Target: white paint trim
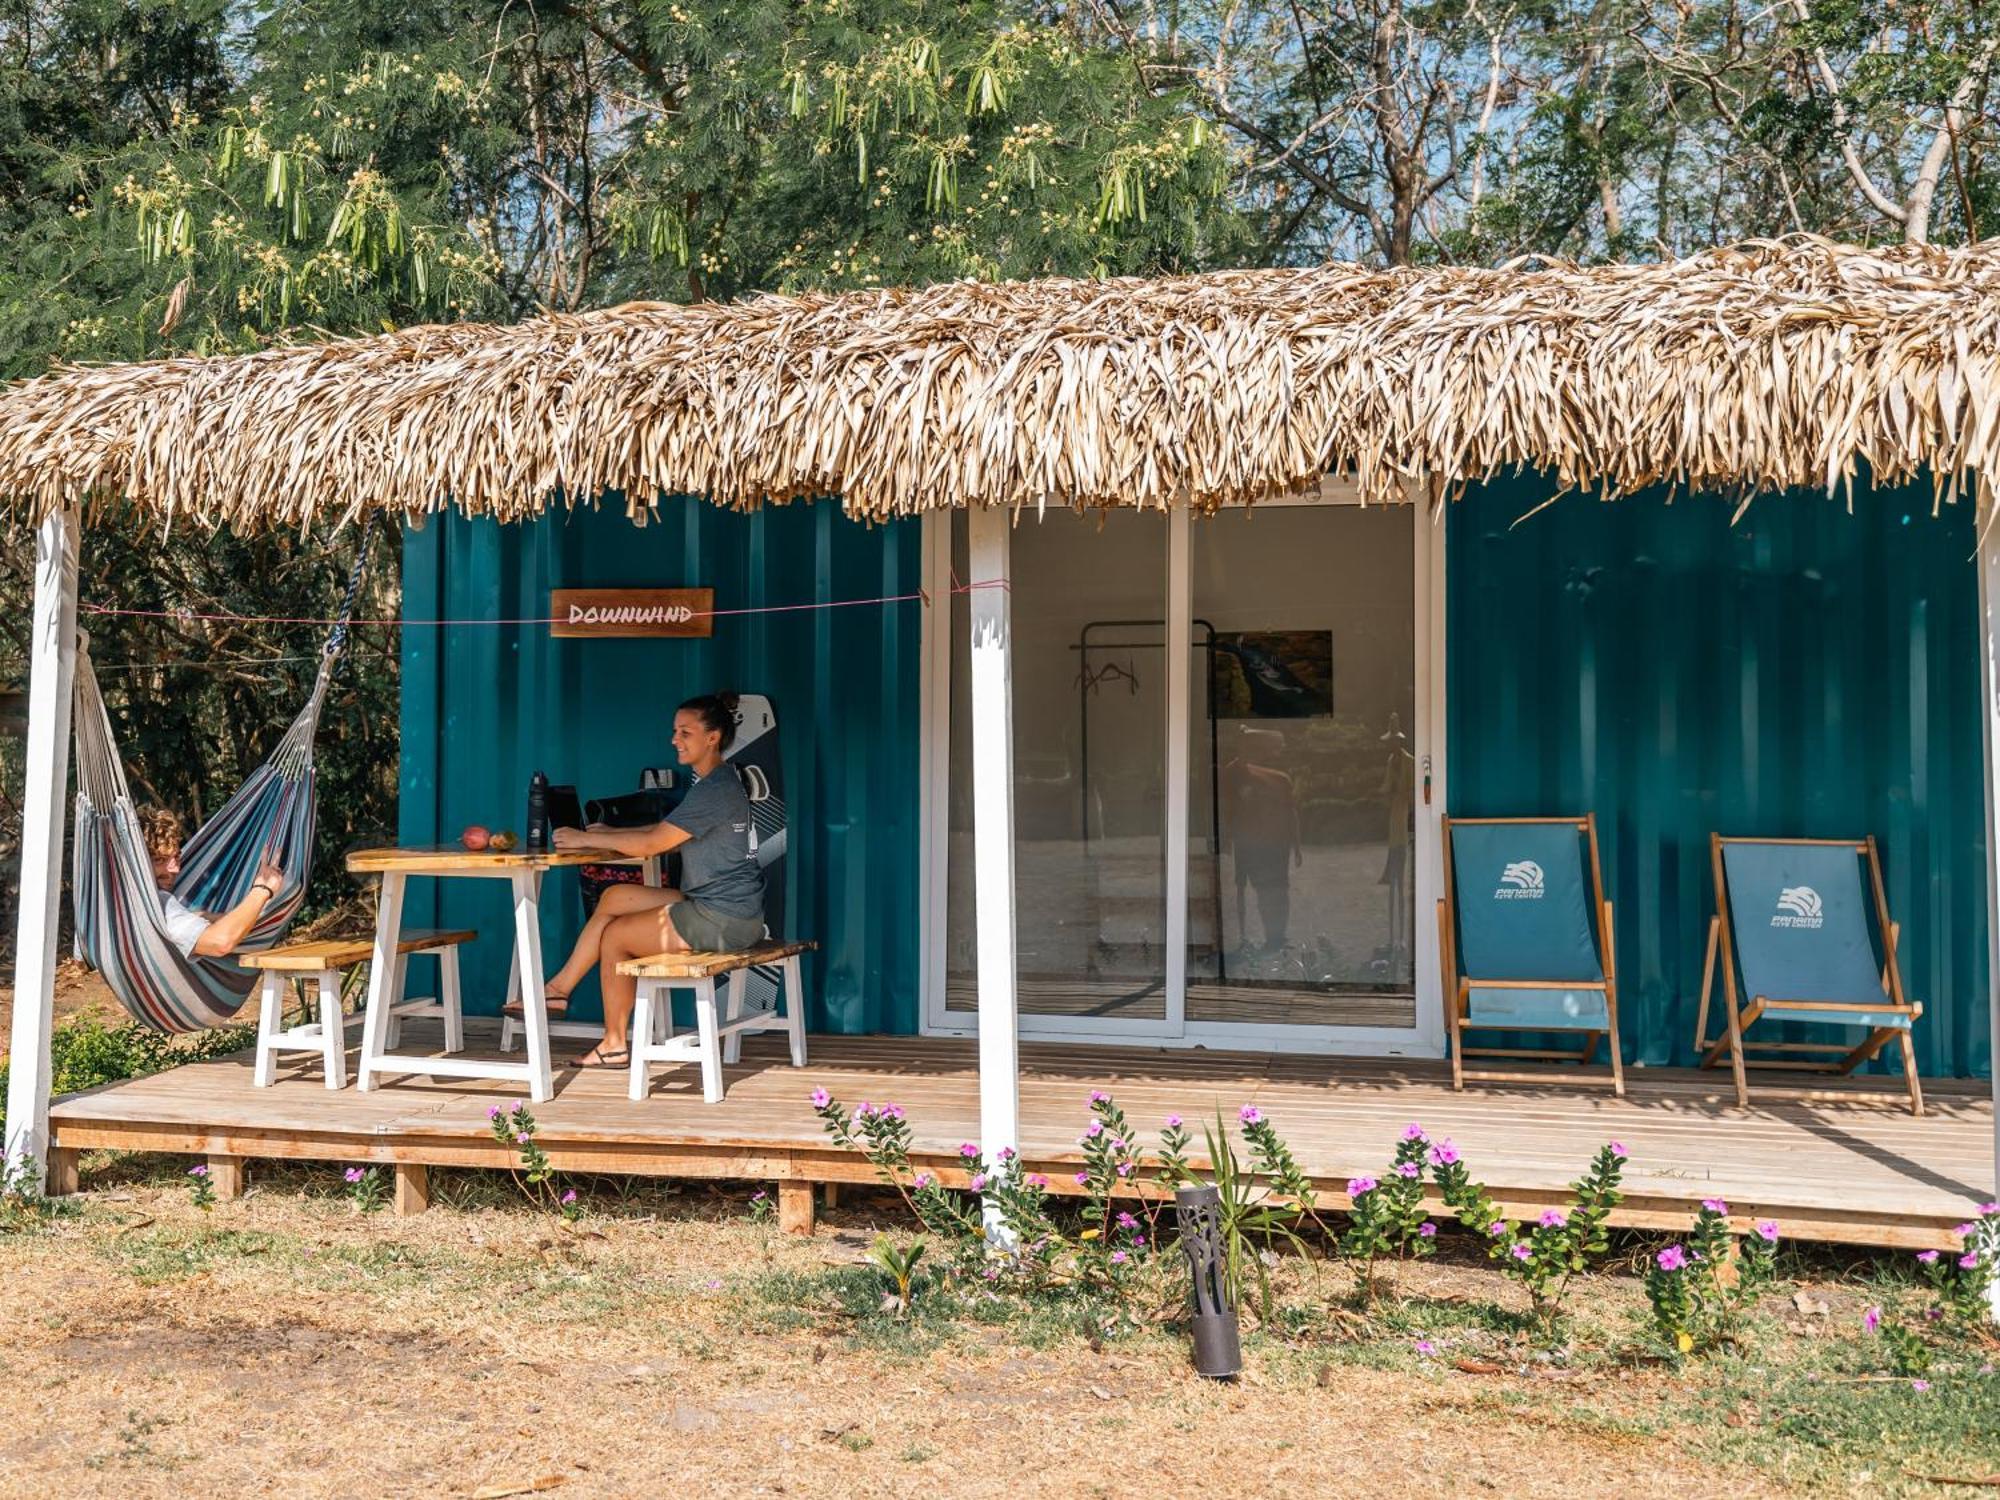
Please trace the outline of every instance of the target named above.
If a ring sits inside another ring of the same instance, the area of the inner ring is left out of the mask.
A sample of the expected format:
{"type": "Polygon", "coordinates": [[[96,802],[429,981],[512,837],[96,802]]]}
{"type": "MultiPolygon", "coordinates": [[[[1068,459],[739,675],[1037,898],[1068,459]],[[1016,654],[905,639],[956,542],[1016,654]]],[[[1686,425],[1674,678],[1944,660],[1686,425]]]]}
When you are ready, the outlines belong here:
{"type": "Polygon", "coordinates": [[[952,513],[928,512],[923,516],[921,587],[929,599],[922,621],[920,647],[920,846],[919,851],[920,1033],[945,1025],[949,897],[951,706],[952,623],[955,597],[951,569],[952,513]]]}
{"type": "MultiPolygon", "coordinates": [[[[968,511],[970,670],[977,940],[980,1148],[989,1164],[1019,1148],[1018,1052],[1011,673],[1010,511],[996,507],[968,511]]],[[[990,1240],[1006,1238],[993,1198],[988,1197],[986,1230],[990,1240]]]]}
{"type": "MultiPolygon", "coordinates": [[[[1168,516],[1169,531],[1164,640],[1165,672],[1163,787],[1180,791],[1164,796],[1164,1019],[1159,1029],[1171,1037],[1184,1034],[1186,1027],[1185,1003],[1187,972],[1191,702],[1192,601],[1190,511],[1182,506],[1168,516]]],[[[1126,1035],[1138,1029],[1121,1023],[1117,1031],[1126,1035]]]]}
{"type": "Polygon", "coordinates": [[[30,647],[30,682],[17,935],[4,1160],[10,1167],[21,1158],[38,1190],[44,1179],[49,1138],[48,1113],[52,1081],[52,1004],[66,827],[77,616],[78,522],[74,509],[46,516],[37,529],[35,589],[30,647]]]}
{"type": "Polygon", "coordinates": [[[1439,493],[1412,496],[1415,537],[1416,688],[1413,744],[1417,756],[1414,918],[1411,937],[1415,956],[1416,1024],[1414,1036],[1422,1056],[1443,1057],[1446,1031],[1439,954],[1432,915],[1443,888],[1442,822],[1447,806],[1447,577],[1446,564],[1448,501],[1439,493]]]}
{"type": "MultiPolygon", "coordinates": [[[[1996,537],[1993,503],[2000,500],[2000,494],[1987,493],[1987,518],[1980,530],[1977,575],[1981,627],[1980,637],[1981,677],[1985,711],[1980,717],[1985,774],[1984,781],[1985,838],[1987,862],[1987,913],[1989,962],[1988,1001],[1992,1047],[1989,1064],[1995,1108],[1995,1198],[2000,1201],[2000,537],[1996,537]]],[[[1995,1321],[2000,1321],[2000,1281],[1995,1282],[1993,1312],[1995,1321]]]]}

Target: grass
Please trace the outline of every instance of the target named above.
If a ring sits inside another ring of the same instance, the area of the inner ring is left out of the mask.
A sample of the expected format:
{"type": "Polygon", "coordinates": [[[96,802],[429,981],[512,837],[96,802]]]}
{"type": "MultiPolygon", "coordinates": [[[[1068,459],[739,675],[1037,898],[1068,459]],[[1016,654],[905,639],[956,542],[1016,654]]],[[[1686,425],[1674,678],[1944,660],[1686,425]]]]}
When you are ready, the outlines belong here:
{"type": "Polygon", "coordinates": [[[178,1157],[133,1156],[86,1161],[86,1197],[0,1225],[0,1316],[15,1333],[0,1368],[15,1389],[41,1393],[37,1424],[0,1436],[0,1471],[33,1472],[50,1493],[115,1483],[132,1494],[275,1487],[299,1495],[474,1488],[562,1474],[566,1494],[625,1494],[676,1464],[700,1464],[718,1491],[902,1492],[921,1469],[978,1451],[995,1495],[1120,1494],[1228,1479],[1240,1494],[1490,1492],[1937,1494],[2000,1468],[2000,1381],[1980,1367],[2000,1353],[1969,1340],[1943,1346],[1928,1391],[1886,1376],[1885,1349],[1860,1326],[1866,1305],[1915,1308],[1921,1296],[1897,1262],[1825,1254],[1799,1255],[1738,1343],[1678,1369],[1648,1353],[1643,1300],[1631,1275],[1590,1276],[1555,1349],[1537,1347],[1516,1287],[1469,1252],[1394,1269],[1394,1290],[1363,1318],[1344,1272],[1279,1260],[1272,1320],[1246,1329],[1246,1382],[1211,1386],[1190,1375],[1178,1260],[1159,1262],[1129,1303],[1071,1285],[1024,1296],[948,1276],[945,1247],[928,1247],[906,1316],[884,1303],[885,1277],[863,1259],[878,1232],[907,1241],[912,1229],[886,1197],[851,1197],[813,1240],[794,1240],[746,1214],[753,1189],[587,1184],[590,1215],[576,1227],[528,1210],[506,1175],[438,1171],[433,1212],[411,1220],[355,1213],[336,1167],[258,1167],[245,1200],[196,1211],[178,1157]],[[1829,1306],[1825,1317],[1793,1307],[1794,1284],[1829,1306]]]}

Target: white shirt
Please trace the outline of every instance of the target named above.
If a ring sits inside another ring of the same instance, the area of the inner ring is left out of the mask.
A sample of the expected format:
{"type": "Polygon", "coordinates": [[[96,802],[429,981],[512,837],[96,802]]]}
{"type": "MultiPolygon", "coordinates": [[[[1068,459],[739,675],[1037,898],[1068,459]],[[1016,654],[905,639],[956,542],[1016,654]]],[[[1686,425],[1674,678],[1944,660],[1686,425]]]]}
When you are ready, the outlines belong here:
{"type": "Polygon", "coordinates": [[[171,892],[162,890],[161,895],[164,917],[164,929],[167,936],[184,957],[191,957],[196,945],[211,924],[210,919],[190,908],[171,892]]]}

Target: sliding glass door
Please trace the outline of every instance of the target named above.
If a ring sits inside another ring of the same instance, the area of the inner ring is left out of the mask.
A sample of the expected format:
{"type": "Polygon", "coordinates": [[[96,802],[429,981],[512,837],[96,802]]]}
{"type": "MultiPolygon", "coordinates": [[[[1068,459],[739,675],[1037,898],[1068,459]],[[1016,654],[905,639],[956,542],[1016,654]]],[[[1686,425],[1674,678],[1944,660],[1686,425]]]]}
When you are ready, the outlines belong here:
{"type": "MultiPolygon", "coordinates": [[[[1331,1050],[1425,1052],[1437,1043],[1431,946],[1417,940],[1434,882],[1435,816],[1443,785],[1427,741],[1438,715],[1430,694],[1438,539],[1420,506],[1359,507],[1334,494],[1200,517],[1128,512],[1024,516],[1010,533],[1016,936],[1021,1033],[1249,1046],[1317,1043],[1331,1050]]],[[[963,515],[933,522],[931,576],[952,599],[948,640],[931,644],[929,858],[943,892],[928,915],[933,1030],[967,1032],[976,1018],[968,664],[969,577],[963,515]]]]}

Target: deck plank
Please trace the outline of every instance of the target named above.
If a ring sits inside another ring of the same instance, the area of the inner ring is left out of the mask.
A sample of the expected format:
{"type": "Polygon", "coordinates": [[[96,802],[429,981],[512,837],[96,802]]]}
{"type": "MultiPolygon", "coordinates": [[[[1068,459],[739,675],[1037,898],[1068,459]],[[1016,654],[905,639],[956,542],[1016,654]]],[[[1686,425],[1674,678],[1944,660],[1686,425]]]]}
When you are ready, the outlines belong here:
{"type": "MultiPolygon", "coordinates": [[[[1343,1206],[1348,1177],[1379,1173],[1407,1121],[1452,1139],[1502,1203],[1530,1207],[1557,1199],[1599,1144],[1620,1138],[1631,1151],[1621,1223],[1671,1229],[1686,1223],[1702,1197],[1723,1196],[1741,1213],[1774,1216],[1800,1236],[1860,1244],[1937,1245],[1993,1188],[1991,1102],[1968,1086],[1933,1088],[1931,1116],[1917,1120],[1869,1096],[1837,1089],[1823,1102],[1760,1101],[1741,1111],[1725,1096],[1726,1080],[1690,1070],[1632,1069],[1627,1099],[1552,1083],[1451,1090],[1443,1064],[1397,1059],[1342,1059],[1186,1050],[1030,1044],[1021,1047],[1022,1155],[1062,1183],[1076,1169],[1089,1089],[1108,1088],[1149,1142],[1168,1113],[1180,1113],[1196,1132],[1219,1111],[1233,1131],[1238,1108],[1254,1102],[1278,1125],[1330,1206],[1343,1206]]],[[[848,1103],[896,1101],[910,1113],[918,1157],[950,1178],[961,1142],[978,1138],[976,1043],[959,1039],[813,1037],[807,1070],[786,1066],[783,1039],[748,1038],[722,1105],[706,1106],[694,1067],[660,1070],[645,1105],[627,1100],[625,1073],[558,1065],[558,1097],[536,1109],[542,1143],[562,1169],[804,1181],[867,1181],[867,1166],[831,1147],[806,1098],[820,1084],[848,1103]]],[[[492,1140],[486,1110],[520,1095],[507,1083],[407,1076],[369,1093],[324,1090],[315,1063],[293,1065],[272,1089],[255,1089],[247,1053],[68,1096],[50,1110],[58,1150],[117,1146],[233,1156],[432,1165],[501,1165],[508,1154],[492,1140]]],[[[426,1022],[409,1023],[411,1046],[438,1045],[426,1022]]],[[[491,1048],[491,1033],[473,1032],[474,1052],[491,1048]]]]}

